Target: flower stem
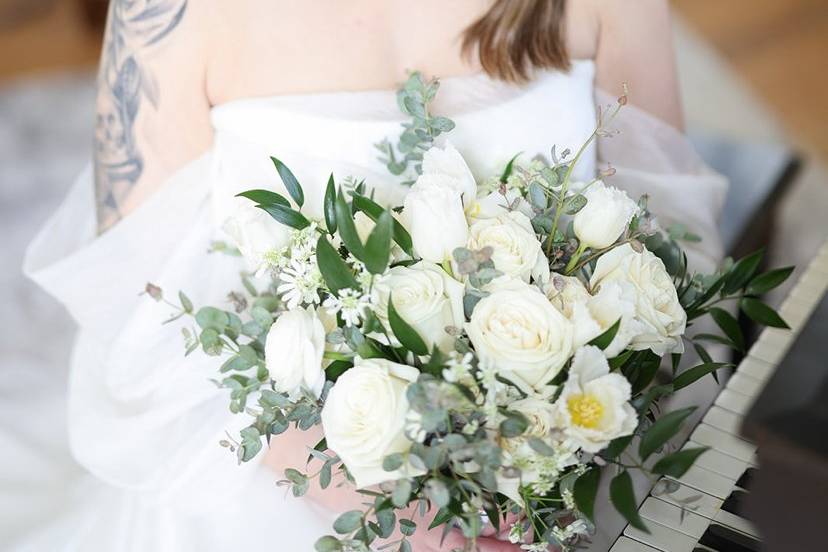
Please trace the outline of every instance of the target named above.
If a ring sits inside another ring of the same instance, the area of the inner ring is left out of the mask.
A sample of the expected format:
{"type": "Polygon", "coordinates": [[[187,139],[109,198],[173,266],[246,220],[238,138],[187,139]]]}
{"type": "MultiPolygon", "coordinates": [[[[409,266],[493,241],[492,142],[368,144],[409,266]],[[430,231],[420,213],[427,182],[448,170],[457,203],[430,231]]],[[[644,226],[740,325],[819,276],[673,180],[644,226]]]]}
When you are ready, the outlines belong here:
{"type": "Polygon", "coordinates": [[[585,243],[581,242],[578,247],[575,253],[573,254],[565,268],[565,274],[570,275],[575,267],[578,261],[586,249],[587,247],[585,243]]]}

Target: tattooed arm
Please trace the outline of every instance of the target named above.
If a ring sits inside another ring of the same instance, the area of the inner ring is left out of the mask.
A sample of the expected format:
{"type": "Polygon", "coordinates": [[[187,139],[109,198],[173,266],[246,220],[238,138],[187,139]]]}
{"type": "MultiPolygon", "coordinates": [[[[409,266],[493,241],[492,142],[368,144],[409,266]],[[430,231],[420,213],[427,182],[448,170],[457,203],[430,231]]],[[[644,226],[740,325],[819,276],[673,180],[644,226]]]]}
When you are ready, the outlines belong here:
{"type": "Polygon", "coordinates": [[[125,216],[161,185],[169,175],[208,148],[212,138],[209,116],[209,106],[204,87],[207,51],[205,40],[207,33],[205,17],[198,12],[199,0],[111,0],[98,83],[95,153],[95,190],[99,233],[105,231],[125,216]]]}

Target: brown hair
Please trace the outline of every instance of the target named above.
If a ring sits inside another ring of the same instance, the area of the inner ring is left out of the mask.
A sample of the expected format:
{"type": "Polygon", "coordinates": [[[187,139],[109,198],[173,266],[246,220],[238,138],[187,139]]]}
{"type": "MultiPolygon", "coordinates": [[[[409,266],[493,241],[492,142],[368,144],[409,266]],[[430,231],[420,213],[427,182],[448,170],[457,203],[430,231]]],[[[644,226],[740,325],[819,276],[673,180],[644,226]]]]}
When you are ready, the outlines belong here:
{"type": "Polygon", "coordinates": [[[528,81],[533,69],[569,69],[570,62],[565,43],[565,16],[566,0],[496,0],[487,12],[464,31],[462,45],[464,55],[470,56],[476,51],[483,69],[489,76],[506,81],[519,83],[528,81]]]}

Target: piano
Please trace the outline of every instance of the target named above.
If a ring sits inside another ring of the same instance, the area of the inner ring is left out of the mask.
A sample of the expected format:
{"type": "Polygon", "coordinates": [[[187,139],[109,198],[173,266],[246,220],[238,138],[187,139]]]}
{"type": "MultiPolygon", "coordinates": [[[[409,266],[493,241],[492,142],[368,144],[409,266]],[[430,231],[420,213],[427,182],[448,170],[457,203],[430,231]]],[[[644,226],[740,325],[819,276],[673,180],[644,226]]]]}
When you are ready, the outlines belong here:
{"type": "Polygon", "coordinates": [[[660,478],[638,509],[648,528],[648,533],[627,525],[609,552],[775,552],[828,550],[828,534],[825,530],[828,519],[828,334],[821,334],[812,321],[828,319],[828,240],[821,248],[779,309],[791,330],[767,328],[761,334],[683,446],[687,448],[710,447],[680,479],[660,478]],[[800,350],[817,351],[815,358],[801,358],[800,350]],[[809,346],[798,348],[807,340],[809,346]]]}

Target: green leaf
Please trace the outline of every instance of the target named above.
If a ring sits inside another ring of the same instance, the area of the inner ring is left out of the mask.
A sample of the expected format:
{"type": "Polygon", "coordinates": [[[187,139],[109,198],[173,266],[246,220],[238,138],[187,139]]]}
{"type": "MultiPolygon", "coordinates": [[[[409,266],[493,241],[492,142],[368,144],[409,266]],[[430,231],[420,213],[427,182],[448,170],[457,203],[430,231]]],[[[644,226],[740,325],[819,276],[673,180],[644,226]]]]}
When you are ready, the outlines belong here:
{"type": "Polygon", "coordinates": [[[505,167],[503,172],[500,177],[499,181],[504,184],[506,183],[513,170],[513,166],[516,159],[524,152],[519,152],[512,157],[505,167]]]}
{"type": "Polygon", "coordinates": [[[601,477],[601,469],[596,467],[587,471],[579,477],[575,482],[572,490],[575,503],[579,511],[585,515],[588,519],[594,523],[594,505],[601,477]]]}
{"type": "Polygon", "coordinates": [[[788,324],[770,307],[757,299],[747,297],[740,300],[740,308],[747,316],[757,323],[772,327],[778,328],[789,329],[788,324]]]}
{"type": "Polygon", "coordinates": [[[708,450],[705,446],[701,448],[694,448],[682,450],[665,456],[658,461],[652,468],[651,472],[676,478],[681,478],[695,462],[699,456],[708,450]]]}
{"type": "Polygon", "coordinates": [[[399,525],[400,531],[403,535],[408,536],[413,535],[416,530],[416,523],[408,519],[399,519],[399,525]]]}
{"type": "Polygon", "coordinates": [[[207,306],[208,307],[203,307],[196,313],[195,318],[198,325],[203,329],[213,329],[220,333],[223,332],[230,322],[229,316],[226,312],[216,308],[207,306]]]}
{"type": "Polygon", "coordinates": [[[380,217],[367,239],[365,246],[365,255],[364,262],[367,270],[373,274],[382,274],[386,269],[390,260],[391,238],[393,227],[393,218],[389,212],[385,211],[380,217]]]}
{"type": "Polygon", "coordinates": [[[301,186],[291,171],[278,159],[274,157],[270,157],[273,162],[286,189],[291,197],[300,209],[304,203],[304,194],[301,186]]]}
{"type": "Polygon", "coordinates": [[[709,309],[710,315],[716,323],[739,351],[744,351],[745,345],[743,334],[737,320],[728,312],[720,308],[714,307],[709,309]]]}
{"type": "Polygon", "coordinates": [[[627,435],[629,436],[620,437],[612,440],[602,453],[601,456],[609,460],[617,458],[629,445],[635,435],[627,435]]]}
{"type": "Polygon", "coordinates": [[[396,524],[396,516],[392,509],[387,509],[376,512],[376,517],[379,528],[379,536],[383,538],[389,537],[392,533],[396,524]]]}
{"type": "Polygon", "coordinates": [[[572,215],[576,214],[587,204],[587,200],[585,196],[578,194],[579,195],[572,196],[566,199],[564,205],[563,204],[564,212],[568,215],[572,215]]]}
{"type": "Polygon", "coordinates": [[[683,422],[696,408],[690,407],[668,413],[656,420],[653,424],[644,434],[641,439],[639,446],[639,452],[642,462],[676,435],[683,422]]]}
{"type": "Polygon", "coordinates": [[[746,289],[746,294],[751,295],[762,295],[782,284],[790,276],[795,267],[785,267],[783,268],[775,269],[759,275],[753,278],[748,285],[746,289]]]}
{"type": "Polygon", "coordinates": [[[425,490],[426,495],[437,507],[442,508],[448,506],[451,499],[449,491],[445,483],[439,479],[431,479],[426,482],[425,490]]]}
{"type": "Polygon", "coordinates": [[[347,534],[354,531],[360,527],[363,519],[363,512],[359,510],[351,510],[340,515],[334,522],[333,527],[336,532],[340,534],[347,534]]]}
{"type": "Polygon", "coordinates": [[[269,190],[259,189],[254,190],[250,190],[237,194],[237,197],[244,197],[253,201],[258,205],[279,204],[290,208],[290,203],[285,197],[278,193],[269,190]]]}
{"type": "Polygon", "coordinates": [[[620,327],[621,319],[619,318],[613,325],[600,335],[595,338],[588,343],[590,345],[594,345],[604,351],[613,341],[620,327]]]}
{"type": "Polygon", "coordinates": [[[317,540],[314,546],[316,552],[338,552],[343,549],[342,545],[339,540],[335,536],[327,535],[322,537],[317,540]]]}
{"type": "Polygon", "coordinates": [[[691,384],[705,376],[727,366],[733,366],[729,363],[711,362],[698,365],[687,370],[678,375],[673,381],[673,388],[675,392],[691,384]]]}
{"type": "Polygon", "coordinates": [[[239,454],[241,461],[246,462],[254,458],[262,448],[261,436],[258,430],[254,427],[247,427],[240,432],[242,439],[239,454]]]}
{"type": "Polygon", "coordinates": [[[188,313],[192,312],[194,307],[191,301],[188,297],[183,291],[179,291],[179,300],[184,311],[188,313]]]}
{"type": "Polygon", "coordinates": [[[761,262],[763,255],[763,251],[759,250],[741,259],[736,263],[733,266],[726,276],[726,280],[723,289],[723,293],[728,296],[740,289],[747,284],[758,268],[761,262]]]}
{"type": "Polygon", "coordinates": [[[508,438],[518,437],[526,431],[529,425],[528,419],[519,412],[511,411],[504,412],[505,418],[500,424],[499,428],[502,436],[508,438]]]}
{"type": "Polygon", "coordinates": [[[359,260],[364,261],[364,248],[357,231],[354,221],[352,211],[340,189],[335,202],[335,210],[338,230],[341,238],[346,248],[359,260]]]}
{"type": "Polygon", "coordinates": [[[410,480],[406,479],[402,479],[397,481],[396,485],[392,494],[392,503],[398,508],[402,508],[407,505],[412,492],[412,485],[410,480]]]}
{"type": "Polygon", "coordinates": [[[359,289],[359,286],[351,270],[341,257],[338,251],[333,247],[325,236],[320,236],[317,245],[316,257],[318,266],[326,284],[333,294],[337,294],[341,290],[346,288],[359,289]]]}
{"type": "Polygon", "coordinates": [[[388,308],[388,315],[389,323],[394,334],[403,346],[417,355],[423,356],[428,354],[428,348],[426,344],[417,332],[400,316],[395,307],[393,301],[393,295],[389,297],[388,308]]]}
{"type": "Polygon", "coordinates": [[[404,461],[402,454],[398,453],[394,453],[383,458],[382,466],[384,471],[392,472],[397,470],[403,465],[404,461]]]}
{"type": "MultiPolygon", "coordinates": [[[[372,200],[364,196],[357,194],[353,194],[353,201],[354,207],[363,212],[376,223],[386,210],[381,206],[372,200]]],[[[393,234],[394,240],[409,256],[413,256],[413,242],[411,237],[407,230],[395,218],[393,234]]]]}
{"type": "Polygon", "coordinates": [[[330,234],[335,234],[337,227],[335,206],[336,196],[336,190],[333,173],[331,173],[327,185],[324,200],[324,217],[326,222],[326,226],[330,234]]]}
{"type": "Polygon", "coordinates": [[[649,533],[649,531],[639,515],[637,502],[635,497],[631,477],[625,469],[610,482],[610,500],[617,511],[634,527],[645,532],[649,533]]]}
{"type": "Polygon", "coordinates": [[[257,205],[257,207],[265,211],[274,219],[284,225],[300,230],[307,227],[311,224],[306,217],[297,211],[280,204],[269,204],[265,205],[257,205]]]}

